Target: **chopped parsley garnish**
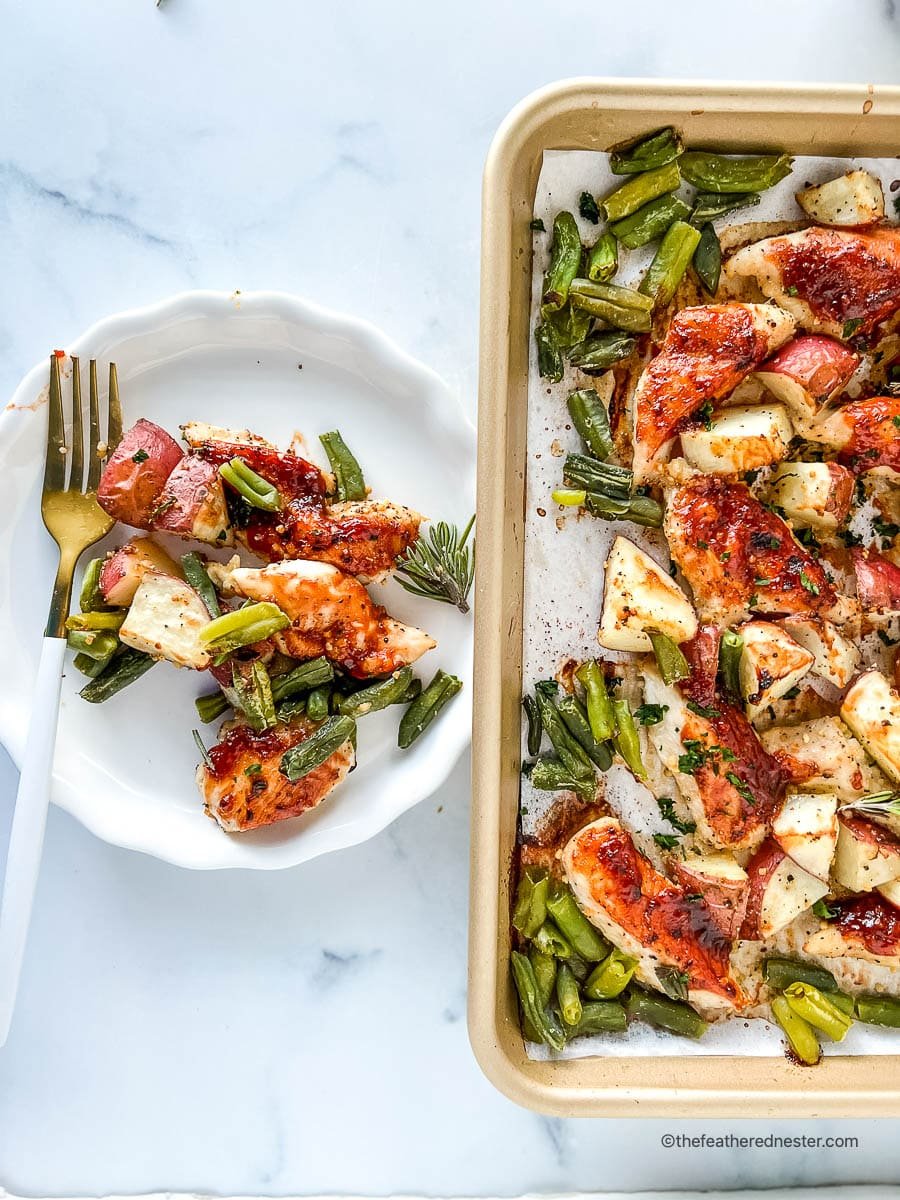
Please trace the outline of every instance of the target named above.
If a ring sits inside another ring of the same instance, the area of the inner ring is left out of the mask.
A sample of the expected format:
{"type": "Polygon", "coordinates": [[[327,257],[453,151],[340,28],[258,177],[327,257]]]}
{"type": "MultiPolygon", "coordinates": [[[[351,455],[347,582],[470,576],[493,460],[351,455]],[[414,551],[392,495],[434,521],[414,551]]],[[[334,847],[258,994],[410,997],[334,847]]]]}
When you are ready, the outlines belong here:
{"type": "Polygon", "coordinates": [[[778,550],[781,548],[781,539],[772,534],[761,532],[753,532],[750,536],[750,543],[753,548],[759,550],[767,549],[778,550]]]}
{"type": "Polygon", "coordinates": [[[892,419],[894,425],[900,428],[900,415],[895,415],[892,419]]]}
{"type": "Polygon", "coordinates": [[[680,844],[678,835],[670,835],[657,833],[653,835],[653,841],[662,849],[669,850],[675,848],[680,844]]]}
{"type": "Polygon", "coordinates": [[[708,719],[714,718],[720,716],[720,712],[716,708],[703,706],[692,700],[687,700],[687,707],[689,711],[701,717],[708,719]]]}
{"type": "Polygon", "coordinates": [[[252,763],[245,768],[243,772],[246,776],[252,776],[260,774],[262,770],[262,764],[257,762],[256,763],[252,763]]]}
{"type": "Polygon", "coordinates": [[[707,401],[697,410],[697,415],[703,424],[704,428],[708,431],[712,428],[713,406],[711,401],[707,401]]]}
{"type": "Polygon", "coordinates": [[[798,541],[805,547],[815,551],[820,549],[820,544],[811,528],[805,528],[800,530],[796,531],[795,535],[798,541]]]}
{"type": "Polygon", "coordinates": [[[684,739],[685,753],[678,758],[678,771],[683,774],[694,775],[696,771],[705,766],[711,766],[714,772],[718,774],[718,763],[714,761],[718,757],[724,762],[734,761],[736,754],[726,747],[715,745],[707,748],[699,739],[684,739]]]}
{"type": "Polygon", "coordinates": [[[799,686],[794,686],[784,693],[783,699],[788,700],[796,699],[801,694],[801,690],[799,686]]]}
{"type": "Polygon", "coordinates": [[[863,318],[851,318],[845,321],[842,330],[842,338],[847,339],[852,338],[863,324],[863,318]]]}
{"type": "Polygon", "coordinates": [[[668,710],[669,706],[664,704],[642,704],[635,710],[634,715],[635,719],[643,726],[650,726],[658,724],[662,721],[665,714],[668,710]]]}
{"type": "Polygon", "coordinates": [[[786,289],[786,293],[790,296],[795,297],[799,295],[799,291],[796,285],[789,285],[786,289]]]}
{"type": "Polygon", "coordinates": [[[149,456],[148,452],[144,448],[139,448],[132,457],[132,461],[137,464],[140,464],[148,460],[149,456]]]}
{"type": "Polygon", "coordinates": [[[804,589],[813,595],[820,595],[820,587],[809,577],[805,571],[801,571],[799,576],[801,585],[804,589]]]}
{"type": "Polygon", "coordinates": [[[533,218],[530,223],[530,229],[534,231],[546,232],[546,226],[542,218],[533,218]]]}
{"type": "Polygon", "coordinates": [[[754,592],[748,599],[748,607],[752,609],[756,607],[759,599],[758,594],[754,592]]]}
{"type": "Polygon", "coordinates": [[[873,521],[873,529],[877,536],[884,540],[893,540],[900,532],[900,528],[897,524],[884,521],[876,517],[873,521]]]}
{"type": "Polygon", "coordinates": [[[678,1001],[687,1001],[690,982],[690,976],[686,973],[671,967],[658,967],[656,972],[659,983],[664,993],[671,999],[678,1001]]]}
{"type": "Polygon", "coordinates": [[[771,578],[763,577],[756,577],[754,580],[754,585],[758,587],[762,587],[767,586],[773,583],[775,581],[771,578]]]}
{"type": "Polygon", "coordinates": [[[706,551],[709,547],[707,541],[701,539],[697,541],[697,548],[702,551],[706,551]]]}
{"type": "Polygon", "coordinates": [[[849,530],[845,530],[837,535],[844,543],[847,547],[860,546],[863,542],[863,537],[849,530]]]}
{"type": "Polygon", "coordinates": [[[825,919],[832,919],[837,915],[836,910],[832,909],[824,898],[816,901],[812,907],[812,911],[815,916],[825,919]]]}
{"type": "Polygon", "coordinates": [[[589,192],[583,191],[579,198],[579,214],[586,220],[593,224],[598,224],[600,217],[599,209],[595,199],[589,192]]]}
{"type": "Polygon", "coordinates": [[[662,817],[677,830],[681,833],[693,833],[696,829],[696,824],[691,821],[684,821],[680,819],[675,811],[673,800],[669,797],[658,797],[657,802],[662,817]]]}
{"type": "Polygon", "coordinates": [[[719,556],[721,563],[727,563],[730,559],[732,555],[730,551],[723,551],[719,556]]]}
{"type": "Polygon", "coordinates": [[[756,804],[756,800],[752,792],[746,782],[733,772],[727,772],[726,777],[727,781],[731,784],[743,799],[753,808],[756,804]]]}

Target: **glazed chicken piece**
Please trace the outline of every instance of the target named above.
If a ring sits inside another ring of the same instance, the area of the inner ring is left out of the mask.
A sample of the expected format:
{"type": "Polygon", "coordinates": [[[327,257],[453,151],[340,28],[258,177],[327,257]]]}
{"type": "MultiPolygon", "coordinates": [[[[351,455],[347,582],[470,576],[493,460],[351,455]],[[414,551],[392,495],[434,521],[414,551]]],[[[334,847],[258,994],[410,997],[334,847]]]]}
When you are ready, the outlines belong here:
{"type": "Polygon", "coordinates": [[[206,812],[227,832],[243,832],[299,815],[315,807],[344,779],[355,764],[355,751],[349,740],[305,776],[292,783],[278,768],[286,751],[306,740],[317,726],[301,717],[258,734],[243,722],[227,722],[220,731],[219,742],[208,750],[211,765],[202,764],[198,767],[197,780],[206,812]]]}
{"type": "Polygon", "coordinates": [[[900,473],[900,396],[875,396],[846,404],[825,421],[815,426],[811,435],[815,440],[840,450],[838,460],[857,475],[884,466],[900,473]]]}
{"type": "Polygon", "coordinates": [[[669,326],[663,345],[641,375],[634,393],[634,470],[638,483],[652,476],[654,465],[685,420],[705,404],[723,399],[748,375],[794,334],[794,318],[772,305],[731,303],[686,308],[677,313],[669,326]]]}
{"type": "Polygon", "coordinates": [[[900,965],[900,911],[886,899],[873,893],[829,902],[828,906],[836,916],[808,938],[804,946],[805,953],[827,957],[849,957],[894,967],[900,965]]]}
{"type": "Polygon", "coordinates": [[[605,817],[586,825],[568,842],[562,854],[566,877],[583,912],[617,948],[638,960],[637,979],[648,986],[663,990],[667,970],[687,975],[688,1000],[706,1011],[739,1009],[745,1001],[730,971],[731,941],[725,937],[705,902],[661,874],[636,848],[630,836],[614,818],[605,817]]]}
{"type": "Polygon", "coordinates": [[[280,562],[261,568],[241,568],[235,559],[227,565],[209,564],[210,577],[223,592],[257,601],[269,601],[277,605],[292,621],[292,625],[271,638],[277,648],[293,658],[306,659],[324,655],[356,679],[387,674],[411,663],[437,644],[427,633],[392,619],[381,606],[376,605],[358,580],[325,563],[305,561],[280,562]]]}
{"type": "Polygon", "coordinates": [[[867,232],[814,227],[789,234],[765,239],[738,250],[726,263],[725,278],[738,286],[746,279],[754,280],[764,295],[789,311],[803,329],[846,338],[866,334],[900,308],[900,227],[890,227],[867,232]]]}
{"type": "Polygon", "coordinates": [[[367,500],[328,504],[325,477],[318,467],[292,452],[281,452],[246,431],[232,436],[228,430],[213,430],[215,437],[202,438],[203,426],[185,426],[185,434],[192,443],[192,453],[218,466],[240,456],[252,470],[279,489],[284,508],[275,513],[240,505],[240,499],[227,492],[237,539],[254,553],[266,560],[310,559],[329,563],[355,576],[371,580],[393,568],[398,558],[416,541],[422,517],[411,510],[387,501],[367,500]]]}
{"type": "Polygon", "coordinates": [[[837,621],[846,620],[849,614],[844,598],[839,598],[820,564],[796,541],[786,523],[762,505],[743,483],[731,483],[717,477],[697,476],[668,494],[664,528],[673,560],[677,563],[693,590],[694,600],[702,619],[728,626],[750,613],[815,614],[837,621]]]}
{"type": "Polygon", "coordinates": [[[679,688],[665,684],[655,667],[647,666],[644,672],[644,700],[646,704],[664,706],[662,719],[646,729],[661,764],[671,775],[686,803],[700,839],[712,846],[734,850],[755,848],[765,836],[767,825],[779,808],[789,776],[778,760],[766,751],[743,712],[719,696],[705,697],[687,681],[679,688]]]}

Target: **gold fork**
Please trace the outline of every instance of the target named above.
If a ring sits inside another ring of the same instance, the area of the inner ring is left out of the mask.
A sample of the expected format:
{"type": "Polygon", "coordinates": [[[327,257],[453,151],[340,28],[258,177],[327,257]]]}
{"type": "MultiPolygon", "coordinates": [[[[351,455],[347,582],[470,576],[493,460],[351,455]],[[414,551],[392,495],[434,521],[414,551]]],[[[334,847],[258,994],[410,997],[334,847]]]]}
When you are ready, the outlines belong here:
{"type": "Polygon", "coordinates": [[[72,409],[70,442],[66,440],[58,355],[50,358],[48,427],[41,509],[45,526],[58,546],[59,559],[35,686],[33,707],[12,823],[0,915],[0,1047],[5,1043],[11,1021],[39,870],[50,790],[68,617],[75,567],[83,551],[107,534],[114,522],[97,504],[97,490],[103,466],[121,438],[122,422],[115,364],[110,364],[105,439],[101,431],[101,417],[96,360],[89,361],[89,425],[87,462],[85,470],[84,425],[79,360],[72,356],[72,409]]]}

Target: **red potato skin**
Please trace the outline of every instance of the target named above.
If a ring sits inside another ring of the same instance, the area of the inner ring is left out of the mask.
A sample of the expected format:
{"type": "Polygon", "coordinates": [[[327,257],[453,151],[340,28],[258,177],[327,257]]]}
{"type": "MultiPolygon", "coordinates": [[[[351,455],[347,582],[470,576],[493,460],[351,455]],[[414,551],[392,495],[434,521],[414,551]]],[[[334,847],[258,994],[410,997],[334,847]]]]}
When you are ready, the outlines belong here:
{"type": "Polygon", "coordinates": [[[152,514],[161,493],[172,472],[184,457],[181,449],[164,429],[142,418],[124,434],[103,471],[98,488],[97,499],[101,507],[116,520],[133,527],[145,529],[151,528],[152,514]]]}
{"type": "Polygon", "coordinates": [[[703,898],[712,918],[725,937],[731,942],[737,938],[745,918],[747,903],[748,884],[744,881],[725,881],[691,869],[689,861],[672,860],[670,864],[671,872],[676,881],[683,886],[689,895],[697,894],[703,898]]]}
{"type": "Polygon", "coordinates": [[[115,551],[105,561],[101,569],[99,587],[106,603],[119,607],[129,607],[145,574],[151,570],[171,574],[180,578],[180,572],[171,557],[147,538],[134,538],[115,551]]]}
{"type": "Polygon", "coordinates": [[[760,368],[759,375],[786,376],[801,386],[815,403],[825,402],[843,390],[859,364],[859,355],[835,339],[821,335],[805,335],[790,341],[760,368]]]}
{"type": "Polygon", "coordinates": [[[746,912],[740,932],[740,937],[745,940],[760,940],[759,920],[766,889],[772,876],[786,856],[778,843],[771,837],[767,837],[745,868],[748,876],[746,899],[746,912]]]}
{"type": "Polygon", "coordinates": [[[833,516],[840,526],[845,521],[852,507],[854,488],[854,477],[851,471],[837,463],[832,462],[828,464],[831,488],[826,511],[833,516]]]}
{"type": "Polygon", "coordinates": [[[854,548],[853,553],[853,563],[856,580],[858,597],[862,605],[869,611],[900,611],[900,567],[876,552],[854,548]]]}
{"type": "Polygon", "coordinates": [[[219,486],[218,466],[195,455],[188,455],[183,458],[170,475],[158,499],[152,525],[153,529],[188,536],[193,535],[195,518],[213,486],[219,486]]]}

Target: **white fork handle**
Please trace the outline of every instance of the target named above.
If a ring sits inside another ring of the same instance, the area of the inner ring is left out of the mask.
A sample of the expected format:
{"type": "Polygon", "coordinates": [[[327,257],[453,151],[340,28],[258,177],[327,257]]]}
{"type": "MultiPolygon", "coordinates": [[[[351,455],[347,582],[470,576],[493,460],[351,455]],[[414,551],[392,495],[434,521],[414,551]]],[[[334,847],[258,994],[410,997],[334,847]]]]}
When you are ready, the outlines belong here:
{"type": "Polygon", "coordinates": [[[66,645],[65,639],[44,637],[32,707],[31,718],[13,817],[0,913],[0,1046],[5,1044],[11,1023],[40,866],[50,791],[56,737],[63,662],[66,645]]]}

